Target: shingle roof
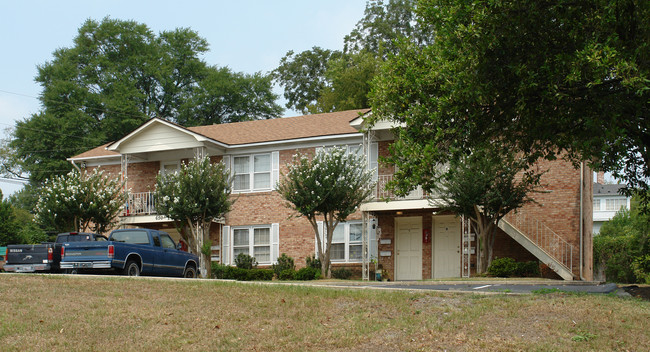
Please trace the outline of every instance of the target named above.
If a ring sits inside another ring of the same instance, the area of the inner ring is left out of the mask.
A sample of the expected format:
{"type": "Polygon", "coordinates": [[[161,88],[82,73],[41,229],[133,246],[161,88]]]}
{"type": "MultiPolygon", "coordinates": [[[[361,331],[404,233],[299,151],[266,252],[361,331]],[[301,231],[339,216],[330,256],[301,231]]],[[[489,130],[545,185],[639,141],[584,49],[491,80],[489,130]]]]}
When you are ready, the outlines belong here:
{"type": "Polygon", "coordinates": [[[371,109],[360,109],[329,113],[265,120],[259,120],[225,124],[191,127],[187,129],[229,145],[234,145],[267,142],[343,134],[358,133],[356,129],[350,126],[350,121],[366,113],[371,109]]]}
{"type": "MultiPolygon", "coordinates": [[[[350,122],[361,115],[367,113],[371,109],[358,109],[345,111],[301,116],[264,120],[260,120],[214,125],[191,127],[186,129],[228,145],[236,145],[269,142],[336,135],[358,133],[356,129],[350,126],[350,122]]],[[[95,157],[102,157],[119,156],[119,153],[106,150],[106,147],[113,143],[108,143],[72,157],[71,159],[83,159],[95,157]]]]}
{"type": "Polygon", "coordinates": [[[620,195],[619,190],[627,186],[623,184],[604,184],[594,183],[593,186],[593,191],[594,195],[620,195]]]}
{"type": "Polygon", "coordinates": [[[119,156],[120,154],[116,152],[106,150],[106,147],[112,143],[108,143],[103,145],[87,151],[75,156],[71,157],[71,159],[84,159],[96,157],[119,156]]]}

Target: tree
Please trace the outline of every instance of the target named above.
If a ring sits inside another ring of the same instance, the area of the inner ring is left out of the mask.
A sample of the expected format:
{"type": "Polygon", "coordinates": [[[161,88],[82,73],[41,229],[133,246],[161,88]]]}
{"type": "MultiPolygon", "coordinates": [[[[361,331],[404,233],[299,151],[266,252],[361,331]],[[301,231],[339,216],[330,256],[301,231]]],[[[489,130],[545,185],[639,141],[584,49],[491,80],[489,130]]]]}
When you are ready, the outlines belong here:
{"type": "Polygon", "coordinates": [[[6,199],[2,199],[2,193],[0,190],[0,246],[6,246],[7,244],[11,244],[22,243],[22,240],[20,236],[19,231],[20,227],[15,215],[14,210],[10,203],[6,199]]]}
{"type": "MultiPolygon", "coordinates": [[[[371,99],[374,119],[387,118],[407,125],[397,133],[404,146],[414,143],[431,149],[439,161],[458,159],[476,149],[507,150],[527,157],[530,166],[542,157],[550,160],[560,157],[577,162],[585,160],[594,168],[612,172],[626,182],[631,189],[648,190],[650,151],[650,123],[648,119],[650,104],[650,2],[634,0],[606,1],[535,1],[499,2],[422,0],[417,7],[418,21],[426,25],[436,39],[424,47],[404,42],[399,52],[386,63],[374,86],[371,99]]],[[[395,146],[394,154],[403,152],[395,146]]]]}
{"type": "Polygon", "coordinates": [[[479,246],[479,262],[477,268],[477,273],[484,273],[490,265],[493,258],[493,248],[498,222],[508,213],[519,208],[527,203],[535,202],[530,195],[539,187],[542,173],[529,169],[526,160],[508,153],[496,154],[480,150],[459,160],[452,160],[447,167],[439,171],[439,177],[434,172],[431,177],[422,177],[421,183],[424,190],[439,197],[442,201],[442,209],[451,211],[470,219],[477,235],[479,246]]]}
{"type": "Polygon", "coordinates": [[[422,29],[420,24],[414,21],[414,0],[391,0],[387,2],[381,1],[371,1],[367,3],[364,16],[356,25],[352,32],[344,38],[344,47],[342,51],[334,51],[315,47],[297,54],[290,50],[281,60],[279,67],[274,70],[274,77],[277,83],[284,88],[284,96],[287,100],[286,107],[295,109],[305,113],[317,113],[364,108],[368,107],[368,96],[371,81],[376,74],[378,66],[388,54],[398,52],[398,41],[410,41],[420,45],[429,41],[429,32],[422,29]]]}
{"type": "Polygon", "coordinates": [[[284,88],[284,96],[287,100],[286,107],[295,109],[305,114],[311,111],[317,103],[317,101],[328,82],[325,76],[328,66],[330,60],[339,58],[342,52],[325,49],[316,46],[311,49],[295,54],[292,49],[281,59],[280,64],[273,72],[274,78],[278,84],[284,88]]]}
{"type": "Polygon", "coordinates": [[[117,217],[122,210],[126,200],[126,194],[123,189],[123,184],[116,178],[109,175],[104,175],[104,171],[97,168],[92,170],[80,172],[76,170],[70,172],[66,175],[56,176],[46,181],[41,189],[35,209],[34,219],[42,228],[59,232],[80,231],[90,230],[97,233],[105,233],[115,226],[117,222],[117,217]]]}
{"type": "Polygon", "coordinates": [[[598,235],[594,237],[594,251],[595,265],[605,273],[607,281],[626,283],[650,283],[650,214],[645,214],[640,211],[638,197],[633,197],[631,209],[620,209],[612,219],[603,224],[598,235]]]}
{"type": "Polygon", "coordinates": [[[408,41],[418,45],[423,45],[433,41],[433,33],[427,29],[428,24],[416,21],[416,15],[415,11],[417,0],[390,0],[386,2],[381,0],[368,1],[364,13],[364,17],[358,21],[351,33],[345,36],[343,53],[356,53],[364,51],[378,54],[384,58],[390,54],[396,54],[400,51],[399,41],[408,41]]]}
{"type": "Polygon", "coordinates": [[[158,117],[186,125],[219,123],[278,117],[283,109],[275,103],[277,96],[272,93],[271,77],[258,73],[251,75],[233,72],[229,69],[210,66],[199,57],[208,51],[208,43],[191,29],[180,28],[155,35],[146,25],[135,22],[105,18],[100,22],[88,19],[80,28],[72,46],[55,50],[52,60],[39,66],[36,80],[44,88],[40,98],[43,110],[17,123],[9,148],[17,155],[13,160],[22,171],[29,173],[31,180],[38,184],[52,175],[66,173],[73,167],[64,160],[69,157],[110,141],[115,141],[138,127],[150,118],[158,117]]]}
{"type": "Polygon", "coordinates": [[[277,189],[280,194],[287,202],[287,206],[306,218],[313,228],[318,244],[318,254],[321,265],[321,273],[331,278],[330,263],[330,251],[334,229],[341,221],[345,221],[348,216],[356,211],[360,204],[373,193],[372,178],[372,171],[367,170],[364,157],[351,153],[347,154],[344,148],[335,147],[327,151],[319,150],[311,160],[306,155],[296,155],[288,168],[288,172],[283,175],[277,189]],[[318,220],[323,218],[325,242],[319,231],[318,220]]]}
{"type": "Polygon", "coordinates": [[[209,242],[210,226],[213,220],[223,217],[231,208],[233,202],[230,198],[231,188],[231,178],[223,163],[211,163],[209,158],[194,159],[183,165],[177,173],[159,174],[156,179],[156,185],[155,196],[157,213],[167,216],[173,220],[191,251],[200,256],[202,276],[209,274],[209,267],[210,259],[203,249],[204,245],[209,242]]]}

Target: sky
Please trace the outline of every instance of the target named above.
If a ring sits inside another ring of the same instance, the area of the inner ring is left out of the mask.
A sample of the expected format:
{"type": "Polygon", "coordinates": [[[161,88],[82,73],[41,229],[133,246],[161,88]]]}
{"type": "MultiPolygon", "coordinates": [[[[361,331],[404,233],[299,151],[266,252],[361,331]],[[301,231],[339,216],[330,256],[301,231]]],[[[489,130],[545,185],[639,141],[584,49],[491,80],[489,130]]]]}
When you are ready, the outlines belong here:
{"type": "MultiPolygon", "coordinates": [[[[41,109],[38,99],[42,87],[34,81],[38,66],[52,60],[52,54],[57,48],[71,47],[79,27],[89,18],[99,21],[108,16],[114,19],[132,20],[145,24],[156,33],[177,28],[190,28],[206,39],[211,49],[203,58],[209,65],[227,66],[236,72],[254,73],[270,71],[277,67],[281,58],[290,50],[300,52],[316,46],[328,49],[342,50],[344,36],[350,32],[363,16],[366,0],[239,0],[187,1],[93,0],[74,1],[62,0],[0,0],[0,96],[0,137],[7,138],[16,121],[24,120],[41,109]]],[[[19,190],[22,186],[0,178],[0,188],[5,196],[19,190]]],[[[296,111],[286,110],[283,116],[299,115],[296,111]]],[[[277,86],[276,93],[281,95],[282,89],[277,86]]]]}

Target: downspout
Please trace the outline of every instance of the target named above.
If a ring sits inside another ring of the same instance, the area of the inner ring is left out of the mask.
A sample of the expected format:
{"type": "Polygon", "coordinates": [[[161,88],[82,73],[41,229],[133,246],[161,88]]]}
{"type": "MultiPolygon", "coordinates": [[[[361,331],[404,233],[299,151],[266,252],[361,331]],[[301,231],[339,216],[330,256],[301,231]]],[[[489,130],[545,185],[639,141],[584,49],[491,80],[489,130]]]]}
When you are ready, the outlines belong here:
{"type": "Polygon", "coordinates": [[[73,165],[76,170],[77,168],[77,171],[81,172],[81,170],[79,166],[75,163],[75,161],[70,159],[71,164],[73,165]]]}
{"type": "Polygon", "coordinates": [[[584,160],[581,164],[580,172],[581,170],[580,179],[580,206],[579,237],[580,248],[579,249],[580,256],[579,263],[579,276],[581,281],[585,281],[583,275],[583,239],[584,233],[583,229],[584,223],[583,225],[584,220],[583,216],[584,208],[583,210],[584,202],[584,160]]]}

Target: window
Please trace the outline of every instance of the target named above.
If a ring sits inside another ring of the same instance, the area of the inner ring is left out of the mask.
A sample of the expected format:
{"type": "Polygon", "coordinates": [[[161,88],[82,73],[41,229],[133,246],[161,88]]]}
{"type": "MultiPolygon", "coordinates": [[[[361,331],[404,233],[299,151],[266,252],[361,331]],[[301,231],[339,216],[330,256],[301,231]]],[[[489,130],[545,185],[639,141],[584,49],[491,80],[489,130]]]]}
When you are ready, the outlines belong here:
{"type": "Polygon", "coordinates": [[[180,164],[177,160],[172,162],[161,162],[161,172],[164,176],[165,175],[177,172],[180,168],[180,164]]]}
{"type": "Polygon", "coordinates": [[[160,236],[160,240],[163,248],[175,249],[175,245],[173,240],[171,239],[169,235],[165,234],[161,234],[160,236]]]}
{"type": "Polygon", "coordinates": [[[599,199],[594,199],[593,202],[593,210],[596,211],[600,211],[601,204],[601,200],[599,199]]]}
{"type": "Polygon", "coordinates": [[[234,180],[233,191],[244,191],[267,190],[271,189],[271,153],[265,154],[258,154],[247,156],[237,156],[233,157],[233,168],[234,180]]]}
{"type": "Polygon", "coordinates": [[[241,253],[248,254],[255,258],[258,263],[271,263],[271,226],[251,226],[249,227],[239,227],[233,229],[233,261],[241,253]]]}
{"type": "Polygon", "coordinates": [[[627,206],[627,200],[625,199],[606,199],[605,202],[605,206],[607,211],[617,211],[621,209],[622,208],[626,208],[627,206]]]}
{"type": "Polygon", "coordinates": [[[340,223],[335,229],[333,233],[331,250],[330,251],[330,259],[333,261],[358,262],[362,260],[362,224],[359,222],[350,222],[346,223],[340,223]]]}
{"type": "Polygon", "coordinates": [[[149,237],[147,231],[141,231],[136,230],[132,231],[126,231],[114,232],[111,236],[111,240],[118,242],[122,242],[134,244],[149,244],[149,237]]]}

